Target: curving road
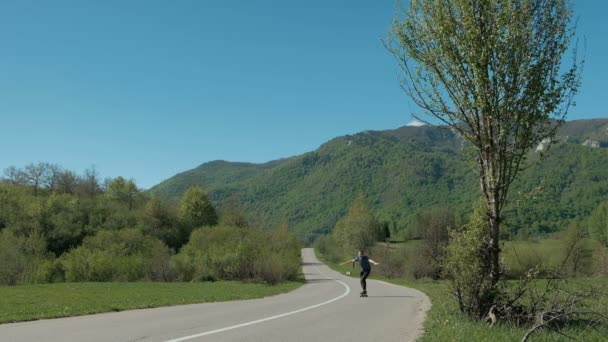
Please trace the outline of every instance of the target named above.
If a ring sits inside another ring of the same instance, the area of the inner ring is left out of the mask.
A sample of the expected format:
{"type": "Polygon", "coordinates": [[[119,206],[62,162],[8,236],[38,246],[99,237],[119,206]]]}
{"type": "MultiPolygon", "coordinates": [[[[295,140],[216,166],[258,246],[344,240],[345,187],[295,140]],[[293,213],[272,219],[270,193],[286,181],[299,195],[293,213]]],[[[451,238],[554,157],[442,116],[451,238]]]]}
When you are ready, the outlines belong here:
{"type": "Polygon", "coordinates": [[[189,305],[101,314],[68,318],[0,325],[0,341],[149,341],[169,342],[190,341],[356,341],[412,341],[421,334],[423,317],[430,306],[428,298],[419,291],[378,281],[368,280],[369,298],[359,298],[360,287],[358,280],[335,272],[317,260],[312,249],[302,249],[303,271],[308,283],[289,293],[261,299],[241,301],[189,305]]]}

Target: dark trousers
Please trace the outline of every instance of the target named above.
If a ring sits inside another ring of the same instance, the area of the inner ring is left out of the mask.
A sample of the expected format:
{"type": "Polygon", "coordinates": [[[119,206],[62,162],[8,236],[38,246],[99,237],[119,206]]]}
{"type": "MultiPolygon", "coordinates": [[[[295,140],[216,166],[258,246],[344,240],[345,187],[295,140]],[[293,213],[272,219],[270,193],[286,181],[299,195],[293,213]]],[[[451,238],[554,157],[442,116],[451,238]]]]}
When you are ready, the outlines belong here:
{"type": "Polygon", "coordinates": [[[366,292],[366,280],[367,278],[370,274],[370,270],[364,271],[363,269],[360,273],[360,280],[361,286],[364,292],[365,290],[366,292]]]}

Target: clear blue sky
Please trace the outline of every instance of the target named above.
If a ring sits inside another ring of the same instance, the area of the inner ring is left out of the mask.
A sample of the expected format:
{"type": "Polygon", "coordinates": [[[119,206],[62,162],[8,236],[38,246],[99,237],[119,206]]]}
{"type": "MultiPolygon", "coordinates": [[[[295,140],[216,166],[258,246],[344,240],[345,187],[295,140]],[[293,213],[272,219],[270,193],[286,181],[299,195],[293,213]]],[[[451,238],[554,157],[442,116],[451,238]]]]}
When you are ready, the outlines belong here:
{"type": "MultiPolygon", "coordinates": [[[[31,162],[47,161],[80,172],[94,164],[103,177],[124,176],[147,188],[175,174],[211,160],[262,162],[312,151],[332,137],[370,129],[390,129],[408,124],[415,109],[398,87],[396,64],[380,43],[390,27],[395,2],[382,0],[236,1],[77,0],[65,1],[3,0],[0,4],[0,171],[10,166],[22,167],[31,162]]],[[[608,74],[608,27],[604,14],[608,12],[608,2],[579,0],[576,9],[579,20],[579,32],[587,38],[587,62],[577,106],[567,118],[572,119],[608,116],[605,103],[608,74]]]]}

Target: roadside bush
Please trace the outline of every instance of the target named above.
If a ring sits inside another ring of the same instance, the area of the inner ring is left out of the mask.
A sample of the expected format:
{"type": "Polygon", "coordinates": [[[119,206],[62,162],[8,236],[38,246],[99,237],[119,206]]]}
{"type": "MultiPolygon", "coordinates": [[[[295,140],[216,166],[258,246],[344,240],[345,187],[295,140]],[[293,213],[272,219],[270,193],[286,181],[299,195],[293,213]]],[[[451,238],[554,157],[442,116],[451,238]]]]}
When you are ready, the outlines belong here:
{"type": "Polygon", "coordinates": [[[372,258],[380,263],[380,265],[374,268],[374,272],[379,274],[388,278],[392,278],[405,277],[407,272],[406,267],[408,257],[406,248],[402,246],[397,248],[392,248],[387,244],[382,245],[380,244],[372,248],[371,253],[372,258]]]}
{"type": "Polygon", "coordinates": [[[423,248],[419,247],[414,247],[416,248],[411,248],[404,251],[405,257],[405,263],[404,267],[405,277],[410,278],[417,279],[434,278],[436,275],[436,271],[437,269],[435,265],[423,251],[423,248]]]}
{"type": "Polygon", "coordinates": [[[192,232],[190,240],[172,260],[178,279],[185,281],[226,280],[246,280],[266,282],[272,284],[298,277],[300,266],[299,245],[294,235],[286,230],[266,230],[255,228],[244,228],[223,226],[200,228],[192,232]]]}
{"type": "Polygon", "coordinates": [[[341,252],[339,247],[333,234],[327,235],[322,235],[315,241],[314,246],[315,250],[318,250],[320,254],[324,255],[324,258],[331,262],[340,262],[342,258],[341,252]]]}
{"type": "Polygon", "coordinates": [[[3,229],[0,233],[0,285],[19,285],[34,282],[38,266],[44,259],[46,255],[46,244],[41,235],[34,232],[27,237],[16,236],[13,232],[7,229],[3,229]]]}
{"type": "Polygon", "coordinates": [[[300,246],[295,235],[290,232],[286,227],[275,230],[264,231],[256,236],[255,244],[258,248],[259,257],[255,260],[254,267],[254,279],[271,284],[275,284],[289,280],[294,280],[299,276],[301,263],[300,246]]]}
{"type": "Polygon", "coordinates": [[[94,236],[86,238],[81,246],[68,252],[62,260],[66,281],[135,281],[139,280],[166,281],[172,280],[172,272],[169,268],[170,250],[161,241],[155,238],[143,235],[141,231],[133,229],[125,229],[116,231],[100,231],[94,236]]]}
{"type": "Polygon", "coordinates": [[[416,218],[416,224],[415,228],[422,241],[422,248],[420,249],[422,260],[418,260],[429,264],[433,268],[429,275],[434,279],[438,279],[441,275],[447,248],[449,238],[448,231],[454,229],[456,226],[454,213],[450,209],[441,208],[425,210],[419,213],[416,218]]]}
{"type": "Polygon", "coordinates": [[[34,283],[56,283],[65,281],[65,271],[62,263],[60,259],[48,259],[41,262],[38,267],[36,273],[34,283]]]}
{"type": "Polygon", "coordinates": [[[489,238],[488,227],[485,217],[485,211],[482,205],[479,205],[472,215],[469,223],[463,229],[450,231],[450,243],[447,248],[447,253],[445,265],[445,269],[455,297],[458,303],[460,311],[472,317],[481,318],[487,313],[497,294],[496,288],[492,283],[489,274],[489,266],[485,263],[488,259],[485,254],[489,249],[489,238]]]}

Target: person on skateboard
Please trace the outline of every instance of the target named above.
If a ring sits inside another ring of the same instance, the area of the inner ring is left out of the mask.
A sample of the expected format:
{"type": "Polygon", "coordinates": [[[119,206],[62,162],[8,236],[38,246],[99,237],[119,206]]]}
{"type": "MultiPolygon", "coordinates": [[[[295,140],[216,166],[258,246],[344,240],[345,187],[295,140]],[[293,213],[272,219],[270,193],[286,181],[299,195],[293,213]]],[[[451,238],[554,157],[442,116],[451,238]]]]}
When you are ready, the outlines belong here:
{"type": "Polygon", "coordinates": [[[348,264],[346,263],[352,262],[354,268],[354,263],[357,262],[360,264],[361,269],[360,276],[360,280],[361,286],[363,291],[360,293],[361,297],[367,297],[366,284],[366,280],[370,274],[371,270],[370,262],[375,265],[379,265],[379,263],[374,261],[367,256],[365,254],[363,250],[359,250],[357,257],[351,260],[346,261],[340,265],[348,264]]]}

